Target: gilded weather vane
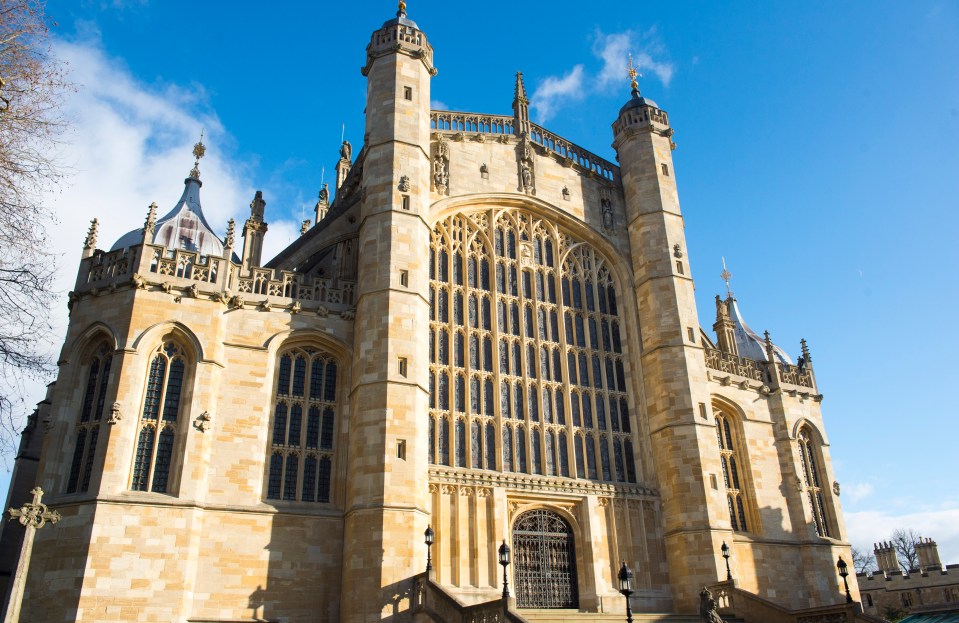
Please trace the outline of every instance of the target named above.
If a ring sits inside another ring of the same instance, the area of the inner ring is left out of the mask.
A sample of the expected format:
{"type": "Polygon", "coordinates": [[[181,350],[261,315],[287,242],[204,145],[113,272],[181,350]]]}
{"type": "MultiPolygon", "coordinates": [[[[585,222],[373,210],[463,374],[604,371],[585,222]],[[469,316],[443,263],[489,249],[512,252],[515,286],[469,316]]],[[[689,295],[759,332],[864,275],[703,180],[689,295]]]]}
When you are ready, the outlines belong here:
{"type": "Polygon", "coordinates": [[[195,144],[192,152],[195,157],[195,161],[194,166],[189,175],[194,178],[199,179],[200,175],[198,167],[199,161],[205,154],[206,148],[202,141],[205,130],[201,130],[201,136],[199,142],[195,144]]]}
{"type": "Polygon", "coordinates": [[[634,65],[632,54],[629,54],[629,63],[627,69],[627,74],[631,80],[631,87],[634,93],[638,93],[639,89],[637,78],[643,76],[638,71],[634,65]]]}
{"type": "Polygon", "coordinates": [[[726,266],[724,256],[722,259],[723,270],[720,276],[726,283],[728,299],[733,297],[730,287],[730,280],[732,276],[732,273],[728,271],[726,266]]]}

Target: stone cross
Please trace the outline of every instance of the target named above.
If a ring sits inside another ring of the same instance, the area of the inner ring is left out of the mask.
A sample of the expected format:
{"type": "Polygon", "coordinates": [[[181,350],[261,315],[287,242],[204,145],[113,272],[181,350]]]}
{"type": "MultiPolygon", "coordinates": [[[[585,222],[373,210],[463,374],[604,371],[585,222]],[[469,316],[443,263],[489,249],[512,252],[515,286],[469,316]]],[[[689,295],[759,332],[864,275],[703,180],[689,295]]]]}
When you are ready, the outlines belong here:
{"type": "Polygon", "coordinates": [[[11,586],[6,614],[2,623],[17,623],[19,620],[27,573],[29,567],[33,543],[36,530],[42,528],[46,523],[55,524],[62,518],[56,510],[50,511],[46,505],[41,502],[43,491],[38,485],[30,492],[33,496],[32,502],[26,503],[18,509],[12,508],[8,510],[10,520],[17,519],[25,528],[25,533],[17,566],[11,586]]]}

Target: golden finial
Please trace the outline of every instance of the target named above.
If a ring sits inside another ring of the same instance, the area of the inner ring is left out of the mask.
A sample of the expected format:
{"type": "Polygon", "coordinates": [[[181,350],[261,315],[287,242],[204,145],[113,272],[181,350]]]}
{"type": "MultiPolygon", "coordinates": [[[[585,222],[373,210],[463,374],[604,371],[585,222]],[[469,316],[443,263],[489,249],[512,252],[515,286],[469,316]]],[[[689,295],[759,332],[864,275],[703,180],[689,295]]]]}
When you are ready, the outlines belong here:
{"type": "Polygon", "coordinates": [[[199,179],[200,175],[198,167],[199,161],[205,154],[206,148],[202,141],[204,133],[204,129],[201,129],[201,136],[199,142],[195,144],[192,152],[195,157],[195,161],[194,166],[189,175],[194,178],[199,179]]]}
{"type": "Polygon", "coordinates": [[[733,294],[730,288],[730,280],[733,274],[728,271],[725,262],[724,257],[722,258],[723,270],[720,276],[725,282],[727,289],[727,294],[728,298],[733,298],[733,294]]]}
{"type": "Polygon", "coordinates": [[[639,87],[637,79],[637,76],[642,76],[637,70],[634,65],[632,54],[629,54],[629,63],[627,69],[627,74],[631,80],[631,87],[633,91],[638,93],[639,87]]]}
{"type": "Polygon", "coordinates": [[[406,4],[407,3],[402,0],[400,0],[398,4],[398,9],[397,16],[400,17],[405,17],[406,15],[406,4]]]}

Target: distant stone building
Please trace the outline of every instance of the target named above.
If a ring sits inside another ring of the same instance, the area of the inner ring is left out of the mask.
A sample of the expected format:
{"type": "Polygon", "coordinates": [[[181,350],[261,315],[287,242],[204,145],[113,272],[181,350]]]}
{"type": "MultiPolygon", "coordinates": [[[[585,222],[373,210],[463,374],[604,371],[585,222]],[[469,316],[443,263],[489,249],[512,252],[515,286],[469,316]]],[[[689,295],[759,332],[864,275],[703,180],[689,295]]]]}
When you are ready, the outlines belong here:
{"type": "MultiPolygon", "coordinates": [[[[363,71],[368,83],[364,144],[357,154],[343,143],[333,202],[325,187],[300,238],[271,260],[261,258],[267,227],[264,195],[257,191],[240,231],[230,222],[221,238],[202,214],[199,165],[188,174],[180,200],[162,217],[152,205],[144,224],[102,251],[94,224],[84,244],[56,383],[25,434],[12,490],[16,496],[38,482],[63,519],[37,534],[23,615],[30,621],[311,621],[502,620],[500,544],[513,548],[508,582],[518,613],[551,608],[623,613],[616,575],[625,561],[634,571],[633,611],[652,614],[696,613],[702,588],[727,578],[724,543],[739,593],[722,584],[720,602],[760,597],[789,610],[845,603],[836,558],[851,560],[812,361],[803,341],[796,364],[769,338],[749,330],[731,293],[716,300],[715,340],[700,328],[672,156],[673,132],[667,112],[640,94],[637,83],[612,123],[617,166],[531,122],[523,78],[517,74],[511,116],[430,110],[433,49],[401,4],[400,11],[372,34],[363,71]],[[436,541],[428,551],[423,535],[429,525],[436,541]],[[423,574],[430,554],[434,583],[423,574]]],[[[2,551],[17,551],[18,526],[6,525],[2,551]]]]}
{"type": "Polygon", "coordinates": [[[905,572],[900,565],[894,546],[887,542],[875,544],[874,549],[878,571],[857,574],[863,608],[866,613],[881,616],[890,611],[899,610],[909,613],[920,613],[950,610],[959,611],[959,564],[941,565],[936,541],[920,538],[915,547],[918,558],[918,568],[905,572]]]}

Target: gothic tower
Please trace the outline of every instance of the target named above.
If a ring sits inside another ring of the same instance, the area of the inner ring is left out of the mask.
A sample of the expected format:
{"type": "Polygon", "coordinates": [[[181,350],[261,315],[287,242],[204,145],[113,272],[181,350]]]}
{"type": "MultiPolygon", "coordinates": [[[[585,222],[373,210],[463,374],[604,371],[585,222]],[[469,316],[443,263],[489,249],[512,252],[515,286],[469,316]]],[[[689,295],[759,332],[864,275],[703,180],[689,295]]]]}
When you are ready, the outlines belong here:
{"type": "Polygon", "coordinates": [[[428,252],[430,232],[425,220],[429,210],[430,166],[429,110],[431,77],[436,73],[432,65],[432,50],[424,33],[407,16],[402,1],[397,16],[372,34],[363,71],[368,80],[362,207],[360,216],[358,280],[350,418],[349,482],[345,506],[343,602],[353,604],[343,610],[343,621],[367,621],[393,606],[393,598],[411,570],[425,567],[425,554],[411,536],[422,534],[428,525],[426,479],[427,463],[423,414],[428,408],[428,361],[423,352],[423,337],[428,331],[428,252]],[[356,600],[357,595],[380,597],[373,600],[356,600]]]}
{"type": "Polygon", "coordinates": [[[701,587],[721,576],[720,544],[731,537],[730,531],[716,529],[722,509],[708,489],[704,474],[718,471],[718,454],[715,447],[715,424],[701,417],[699,405],[709,404],[708,387],[702,383],[705,374],[693,285],[689,272],[684,231],[672,161],[672,132],[666,112],[640,94],[634,77],[632,95],[613,124],[614,144],[621,166],[641,338],[639,365],[643,372],[650,444],[663,499],[663,517],[670,573],[674,581],[674,595],[677,603],[690,609],[701,587]]]}

